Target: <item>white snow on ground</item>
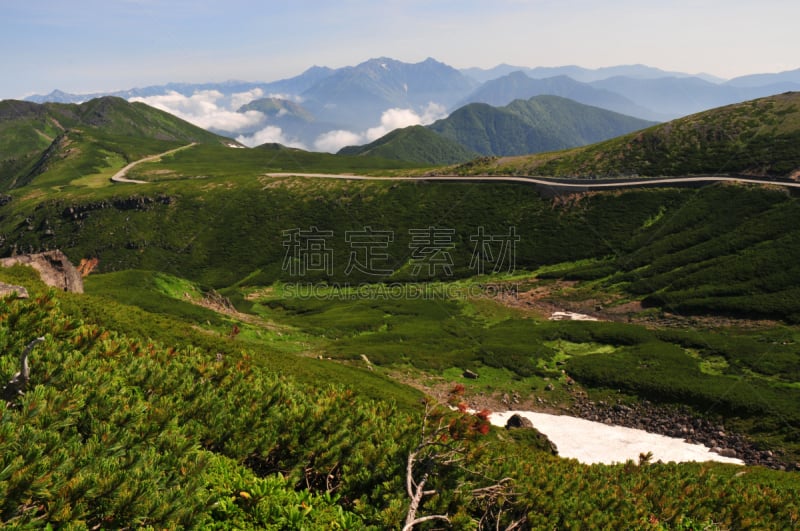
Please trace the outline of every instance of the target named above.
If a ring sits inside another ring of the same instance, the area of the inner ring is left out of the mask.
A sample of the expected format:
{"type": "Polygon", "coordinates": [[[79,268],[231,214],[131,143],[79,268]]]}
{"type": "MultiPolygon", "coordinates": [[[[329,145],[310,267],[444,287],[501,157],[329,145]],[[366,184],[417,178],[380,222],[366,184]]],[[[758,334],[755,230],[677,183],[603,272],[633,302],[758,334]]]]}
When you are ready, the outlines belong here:
{"type": "Polygon", "coordinates": [[[652,452],[653,456],[652,461],[675,462],[700,461],[715,461],[738,464],[745,464],[739,459],[724,457],[712,452],[703,445],[687,443],[680,439],[651,433],[641,430],[617,426],[612,426],[601,423],[563,415],[556,415],[526,411],[492,412],[488,420],[494,425],[503,427],[512,415],[517,414],[529,419],[537,430],[544,434],[557,446],[560,457],[573,458],[585,464],[602,463],[608,464],[625,462],[631,460],[638,462],[640,454],[652,452]]]}
{"type": "Polygon", "coordinates": [[[562,311],[556,311],[551,314],[550,320],[567,320],[590,321],[597,321],[598,319],[594,317],[584,314],[574,312],[562,311]]]}

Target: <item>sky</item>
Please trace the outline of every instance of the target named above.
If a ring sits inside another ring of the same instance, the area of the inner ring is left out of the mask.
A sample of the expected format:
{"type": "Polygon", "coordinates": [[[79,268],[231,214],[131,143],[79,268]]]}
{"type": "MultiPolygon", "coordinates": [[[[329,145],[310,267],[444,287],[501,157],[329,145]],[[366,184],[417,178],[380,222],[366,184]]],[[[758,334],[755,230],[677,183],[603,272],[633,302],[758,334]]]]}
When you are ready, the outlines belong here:
{"type": "Polygon", "coordinates": [[[457,68],[478,67],[487,68],[503,63],[527,67],[575,64],[589,68],[639,63],[674,71],[711,74],[725,78],[752,73],[775,72],[800,68],[800,43],[796,26],[800,16],[800,3],[795,0],[659,0],[427,0],[0,0],[0,99],[17,98],[58,89],[76,93],[111,91],[174,82],[214,82],[227,80],[272,81],[297,75],[312,65],[335,67],[354,65],[373,57],[385,56],[412,63],[431,57],[457,68]]]}

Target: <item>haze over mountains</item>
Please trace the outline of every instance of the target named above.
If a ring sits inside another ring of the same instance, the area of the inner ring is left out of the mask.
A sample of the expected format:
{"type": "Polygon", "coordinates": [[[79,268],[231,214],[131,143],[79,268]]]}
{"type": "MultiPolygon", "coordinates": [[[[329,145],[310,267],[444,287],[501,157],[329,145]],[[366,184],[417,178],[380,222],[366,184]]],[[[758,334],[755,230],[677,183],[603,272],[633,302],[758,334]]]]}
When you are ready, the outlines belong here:
{"type": "MultiPolygon", "coordinates": [[[[208,130],[236,138],[244,144],[253,146],[273,142],[311,150],[335,152],[344,146],[369,144],[395,129],[416,125],[429,125],[468,104],[484,103],[499,107],[541,95],[553,95],[645,120],[665,121],[715,107],[794,90],[800,90],[800,69],[774,74],[751,75],[725,81],[703,74],[693,75],[637,65],[589,69],[573,66],[531,68],[501,65],[491,69],[470,68],[459,70],[430,58],[419,63],[411,64],[388,58],[375,58],[354,66],[333,69],[315,66],[295,77],[272,82],[174,83],[115,92],[110,94],[151,105],[174,114],[208,130]]],[[[32,96],[26,99],[35,102],[81,102],[104,94],[67,94],[57,90],[45,96],[32,96]]]]}

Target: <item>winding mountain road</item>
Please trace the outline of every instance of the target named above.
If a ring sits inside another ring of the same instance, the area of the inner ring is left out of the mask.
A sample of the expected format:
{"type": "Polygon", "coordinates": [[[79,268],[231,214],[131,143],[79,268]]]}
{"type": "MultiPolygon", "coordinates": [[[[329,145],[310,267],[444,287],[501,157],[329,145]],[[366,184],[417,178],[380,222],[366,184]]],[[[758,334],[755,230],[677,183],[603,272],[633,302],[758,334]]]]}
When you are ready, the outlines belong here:
{"type": "Polygon", "coordinates": [[[163,153],[145,157],[130,163],[114,174],[110,180],[117,183],[124,183],[147,184],[148,181],[133,179],[129,179],[125,177],[132,168],[142,163],[154,161],[160,159],[160,158],[197,145],[197,141],[190,144],[167,151],[163,153]]]}
{"type": "Polygon", "coordinates": [[[313,173],[286,173],[269,173],[265,175],[272,177],[296,177],[325,178],[351,180],[429,181],[488,182],[517,182],[537,185],[558,191],[580,191],[659,186],[660,185],[699,185],[717,182],[734,182],[754,184],[764,184],[782,186],[790,188],[800,188],[800,182],[728,176],[704,176],[625,179],[615,179],[606,181],[581,179],[558,179],[515,176],[492,176],[488,175],[466,176],[447,175],[416,177],[379,177],[352,175],[313,173]]]}

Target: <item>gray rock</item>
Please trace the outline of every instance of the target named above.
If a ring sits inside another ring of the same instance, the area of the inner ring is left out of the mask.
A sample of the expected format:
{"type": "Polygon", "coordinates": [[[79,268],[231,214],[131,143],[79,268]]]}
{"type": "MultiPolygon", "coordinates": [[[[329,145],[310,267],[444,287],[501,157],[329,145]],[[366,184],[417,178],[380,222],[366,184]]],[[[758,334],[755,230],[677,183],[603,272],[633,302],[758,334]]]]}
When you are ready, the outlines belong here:
{"type": "Polygon", "coordinates": [[[5,297],[9,296],[14,295],[18,298],[26,299],[29,298],[29,294],[26,288],[21,286],[13,285],[0,282],[0,297],[5,297]]]}
{"type": "Polygon", "coordinates": [[[76,293],[83,293],[83,285],[82,276],[72,264],[64,253],[58,250],[43,253],[19,255],[8,258],[0,259],[0,266],[9,267],[17,264],[30,266],[38,271],[42,280],[46,285],[58,288],[64,291],[76,293]]]}

